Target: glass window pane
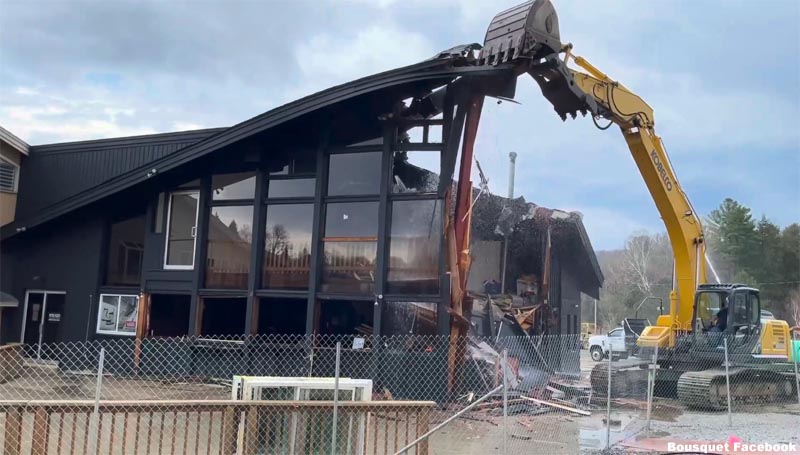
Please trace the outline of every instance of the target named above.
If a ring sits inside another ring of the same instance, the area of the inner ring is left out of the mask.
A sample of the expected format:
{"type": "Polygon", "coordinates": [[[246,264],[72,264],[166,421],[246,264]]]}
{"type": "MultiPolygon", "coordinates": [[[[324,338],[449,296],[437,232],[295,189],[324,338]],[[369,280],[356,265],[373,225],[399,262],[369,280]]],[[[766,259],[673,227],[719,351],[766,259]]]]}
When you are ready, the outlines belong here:
{"type": "Polygon", "coordinates": [[[136,331],[138,314],[138,297],[134,296],[120,296],[119,315],[117,325],[117,331],[125,333],[135,333],[136,331]]]}
{"type": "Polygon", "coordinates": [[[194,254],[196,221],[199,196],[198,192],[172,194],[170,206],[167,247],[168,245],[166,264],[172,266],[193,266],[194,260],[194,254]]]}
{"type": "Polygon", "coordinates": [[[374,293],[377,250],[377,241],[325,241],[324,246],[324,258],[322,276],[322,293],[369,294],[374,293]]]}
{"type": "Polygon", "coordinates": [[[439,258],[442,233],[441,200],[414,200],[412,201],[397,201],[392,203],[392,218],[390,238],[390,254],[387,287],[387,293],[418,294],[439,294],[439,258]]]}
{"type": "Polygon", "coordinates": [[[113,295],[102,295],[101,297],[100,310],[99,308],[100,314],[97,327],[97,331],[107,331],[112,332],[115,330],[117,322],[118,306],[118,302],[119,296],[113,295]]]}
{"type": "Polygon", "coordinates": [[[329,160],[328,195],[332,196],[343,195],[356,195],[379,194],[381,162],[382,151],[372,152],[340,154],[330,155],[329,160]]]}
{"type": "Polygon", "coordinates": [[[428,193],[437,191],[439,182],[440,166],[440,153],[436,152],[394,152],[392,189],[392,193],[424,192],[428,193]]]}
{"type": "Polygon", "coordinates": [[[316,178],[303,178],[299,179],[289,179],[269,180],[268,198],[306,197],[313,197],[315,194],[316,178]]]}
{"type": "Polygon", "coordinates": [[[270,175],[285,175],[312,174],[316,172],[316,149],[287,149],[278,151],[270,151],[266,157],[268,160],[268,170],[270,175]]]}
{"type": "Polygon", "coordinates": [[[246,289],[249,271],[252,234],[253,206],[232,206],[230,207],[212,207],[208,227],[208,250],[206,264],[206,288],[227,288],[246,289]]]}
{"type": "MultiPolygon", "coordinates": [[[[386,301],[382,308],[382,329],[385,335],[437,335],[437,304],[430,302],[398,302],[386,301]]],[[[411,344],[416,345],[412,349],[416,348],[422,350],[427,347],[424,339],[411,344]],[[417,345],[419,341],[421,344],[417,345]]]]}
{"type": "Polygon", "coordinates": [[[255,194],[256,177],[254,173],[250,172],[246,173],[236,173],[232,174],[216,175],[212,177],[212,200],[218,200],[247,199],[253,199],[255,194]]]}
{"type": "Polygon", "coordinates": [[[365,236],[377,241],[378,225],[378,202],[355,202],[351,203],[328,203],[326,209],[325,234],[325,238],[351,238],[356,237],[363,241],[365,236]]]}
{"type": "Polygon", "coordinates": [[[313,223],[313,204],[281,204],[268,206],[267,211],[262,278],[261,288],[284,289],[307,289],[309,281],[313,223]]]}
{"type": "Polygon", "coordinates": [[[143,213],[142,215],[115,223],[111,225],[107,255],[107,263],[105,284],[112,286],[138,286],[140,282],[143,253],[144,249],[145,225],[145,217],[143,213]]]}

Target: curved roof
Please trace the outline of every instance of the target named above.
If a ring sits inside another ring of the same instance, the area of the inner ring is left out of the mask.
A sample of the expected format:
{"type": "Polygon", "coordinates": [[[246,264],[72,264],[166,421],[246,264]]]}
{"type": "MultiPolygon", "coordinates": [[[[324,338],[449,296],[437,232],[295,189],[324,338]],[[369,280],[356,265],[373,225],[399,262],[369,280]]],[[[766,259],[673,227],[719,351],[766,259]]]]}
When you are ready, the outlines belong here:
{"type": "MultiPolygon", "coordinates": [[[[37,188],[26,192],[46,193],[53,192],[62,196],[56,200],[34,200],[31,208],[22,208],[15,222],[3,227],[0,233],[4,239],[148,180],[156,174],[161,174],[231,144],[256,134],[294,120],[305,120],[309,116],[345,102],[358,103],[347,107],[358,109],[359,115],[386,112],[398,101],[417,93],[446,84],[463,75],[495,75],[504,68],[468,66],[464,56],[457,52],[446,51],[429,60],[366,77],[324,90],[278,107],[228,128],[190,132],[49,145],[32,147],[32,155],[56,155],[63,153],[79,153],[91,159],[79,173],[66,173],[75,180],[98,171],[91,166],[106,166],[112,168],[100,178],[82,187],[78,184],[71,193],[49,185],[59,180],[36,166],[20,180],[28,180],[24,188],[37,188]],[[122,160],[129,164],[118,164],[122,160]]],[[[58,174],[59,165],[47,167],[58,174]]],[[[26,205],[23,199],[19,206],[26,205]]]]}

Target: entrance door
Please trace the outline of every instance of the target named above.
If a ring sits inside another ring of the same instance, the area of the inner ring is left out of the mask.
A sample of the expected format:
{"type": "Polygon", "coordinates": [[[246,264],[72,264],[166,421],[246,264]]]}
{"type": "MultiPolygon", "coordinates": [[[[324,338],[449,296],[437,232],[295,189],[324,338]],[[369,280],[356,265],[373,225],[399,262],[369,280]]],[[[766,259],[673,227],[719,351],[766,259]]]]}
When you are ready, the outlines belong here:
{"type": "Polygon", "coordinates": [[[26,345],[27,354],[38,358],[42,358],[42,343],[52,343],[60,341],[60,332],[64,309],[65,293],[58,291],[27,291],[26,296],[24,315],[25,314],[21,339],[26,345]]]}

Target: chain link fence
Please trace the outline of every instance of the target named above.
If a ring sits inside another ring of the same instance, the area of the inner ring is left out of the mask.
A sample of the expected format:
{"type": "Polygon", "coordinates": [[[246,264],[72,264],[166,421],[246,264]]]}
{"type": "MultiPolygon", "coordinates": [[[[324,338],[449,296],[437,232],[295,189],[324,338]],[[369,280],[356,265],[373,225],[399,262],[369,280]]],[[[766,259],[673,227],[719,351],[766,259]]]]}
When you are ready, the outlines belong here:
{"type": "Polygon", "coordinates": [[[259,336],[120,339],[38,345],[8,345],[0,348],[0,446],[6,454],[453,454],[678,452],[679,444],[751,442],[800,445],[797,363],[778,358],[757,358],[737,352],[739,339],[708,334],[694,340],[706,347],[689,362],[679,354],[682,346],[660,352],[629,345],[620,351],[603,344],[600,357],[580,348],[579,335],[485,339],[413,336],[259,336]]]}

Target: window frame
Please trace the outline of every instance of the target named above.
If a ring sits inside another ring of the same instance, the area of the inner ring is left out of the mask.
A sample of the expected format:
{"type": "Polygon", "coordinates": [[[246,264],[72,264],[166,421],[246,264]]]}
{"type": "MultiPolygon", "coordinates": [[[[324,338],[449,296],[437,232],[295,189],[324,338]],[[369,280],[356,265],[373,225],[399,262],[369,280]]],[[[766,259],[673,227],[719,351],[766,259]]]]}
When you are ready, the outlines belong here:
{"type": "Polygon", "coordinates": [[[136,336],[139,328],[138,316],[141,309],[141,300],[139,295],[131,294],[123,294],[101,293],[99,297],[97,312],[96,327],[96,334],[104,335],[125,336],[136,336]],[[136,306],[137,316],[136,327],[133,332],[124,332],[117,330],[118,326],[120,313],[119,309],[122,297],[132,297],[136,299],[136,306]],[[114,326],[115,330],[105,330],[100,328],[101,316],[101,311],[104,297],[116,297],[117,301],[116,302],[117,314],[114,326]]]}
{"type": "Polygon", "coordinates": [[[17,194],[18,192],[19,179],[20,167],[17,163],[15,163],[8,158],[4,156],[0,156],[0,160],[10,165],[14,168],[13,185],[12,183],[13,189],[10,190],[0,187],[0,192],[5,193],[13,194],[17,194]]]}
{"type": "Polygon", "coordinates": [[[163,266],[164,270],[194,270],[196,264],[197,248],[197,236],[199,216],[201,206],[200,193],[200,189],[192,189],[188,190],[179,190],[169,192],[169,199],[167,207],[167,215],[165,231],[164,254],[163,266]],[[171,211],[173,203],[173,196],[183,194],[197,194],[197,206],[195,212],[195,216],[193,240],[192,265],[172,265],[168,264],[168,258],[170,237],[171,217],[171,211]]]}

